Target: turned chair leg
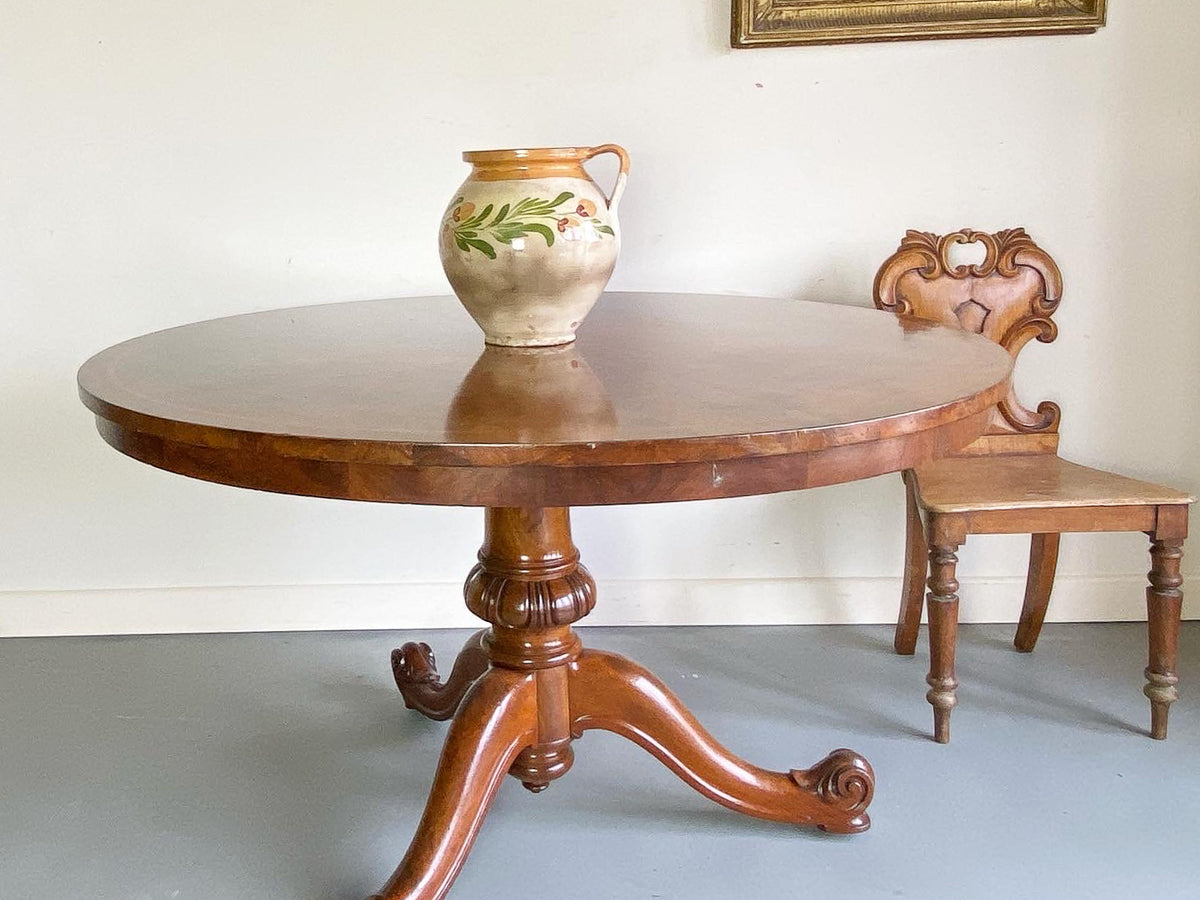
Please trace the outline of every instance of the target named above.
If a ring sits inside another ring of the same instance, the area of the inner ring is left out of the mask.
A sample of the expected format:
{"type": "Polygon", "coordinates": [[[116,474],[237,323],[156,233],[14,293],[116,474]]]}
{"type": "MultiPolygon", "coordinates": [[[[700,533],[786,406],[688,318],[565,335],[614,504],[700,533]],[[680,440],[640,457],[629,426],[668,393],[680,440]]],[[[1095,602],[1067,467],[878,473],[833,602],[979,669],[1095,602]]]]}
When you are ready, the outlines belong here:
{"type": "Polygon", "coordinates": [[[1022,652],[1031,652],[1036,645],[1046,614],[1055,578],[1060,542],[1060,535],[1056,533],[1032,534],[1030,555],[1025,597],[1014,642],[1016,649],[1022,652]]]}
{"type": "Polygon", "coordinates": [[[914,485],[906,474],[905,478],[907,502],[906,551],[900,610],[894,638],[894,649],[900,655],[914,655],[916,646],[924,598],[928,551],[924,528],[919,511],[914,485]]]}
{"type": "Polygon", "coordinates": [[[1177,541],[1156,540],[1152,538],[1151,549],[1152,566],[1148,576],[1150,583],[1146,591],[1148,617],[1149,663],[1145,671],[1147,683],[1143,691],[1151,704],[1151,737],[1160,741],[1167,737],[1170,705],[1178,698],[1176,669],[1182,602],[1182,578],[1180,574],[1182,544],[1177,541]]]}
{"type": "Polygon", "coordinates": [[[957,592],[959,584],[955,577],[957,558],[957,544],[932,545],[929,555],[930,562],[929,593],[927,599],[930,639],[930,670],[926,680],[930,688],[925,697],[934,709],[934,739],[940,743],[948,743],[950,738],[950,714],[957,702],[956,691],[958,684],[955,674],[955,652],[957,632],[959,599],[957,592]]]}

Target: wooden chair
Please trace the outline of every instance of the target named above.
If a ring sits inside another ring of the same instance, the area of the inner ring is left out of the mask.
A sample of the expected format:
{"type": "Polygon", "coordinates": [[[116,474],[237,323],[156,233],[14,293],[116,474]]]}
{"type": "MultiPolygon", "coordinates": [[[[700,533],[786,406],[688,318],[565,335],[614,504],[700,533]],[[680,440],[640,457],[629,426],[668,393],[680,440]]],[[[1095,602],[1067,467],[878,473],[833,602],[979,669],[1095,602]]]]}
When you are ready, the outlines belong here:
{"type": "MultiPolygon", "coordinates": [[[[927,601],[931,652],[927,699],[934,709],[934,735],[937,742],[948,743],[950,714],[956,703],[955,648],[959,600],[955,553],[968,534],[1031,533],[1032,541],[1026,589],[1014,646],[1025,653],[1034,649],[1048,607],[1062,532],[1142,531],[1150,536],[1151,569],[1147,591],[1149,656],[1144,692],[1152,706],[1151,737],[1166,738],[1170,705],[1177,697],[1176,659],[1182,600],[1180,562],[1192,497],[1181,492],[1068,462],[1058,456],[1060,408],[1047,400],[1031,411],[1011,393],[994,411],[984,435],[956,454],[904,473],[907,495],[907,547],[901,607],[894,639],[897,653],[914,654],[921,616],[927,554],[929,570],[927,601]]],[[[876,307],[977,332],[1001,344],[1014,358],[1034,338],[1046,344],[1056,339],[1057,327],[1050,319],[1061,299],[1062,277],[1054,261],[1020,228],[991,234],[965,230],[941,237],[911,230],[876,275],[874,295],[876,307]],[[978,265],[953,265],[948,257],[955,243],[983,245],[986,258],[978,265]]]]}

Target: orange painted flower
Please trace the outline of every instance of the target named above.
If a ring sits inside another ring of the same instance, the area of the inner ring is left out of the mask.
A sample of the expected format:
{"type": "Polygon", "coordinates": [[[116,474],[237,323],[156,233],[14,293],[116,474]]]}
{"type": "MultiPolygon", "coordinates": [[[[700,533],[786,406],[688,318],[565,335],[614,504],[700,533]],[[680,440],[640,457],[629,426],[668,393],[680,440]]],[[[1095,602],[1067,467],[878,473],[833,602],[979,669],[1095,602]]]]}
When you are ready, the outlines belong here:
{"type": "Polygon", "coordinates": [[[475,205],[470,202],[464,202],[453,210],[453,218],[456,222],[460,222],[470,218],[473,214],[475,210],[475,205]]]}
{"type": "Polygon", "coordinates": [[[563,217],[557,221],[557,229],[560,233],[564,233],[569,225],[571,224],[571,219],[567,217],[563,217]]]}
{"type": "Polygon", "coordinates": [[[596,212],[596,206],[592,201],[585,199],[581,199],[576,211],[579,216],[586,218],[594,216],[596,212]]]}

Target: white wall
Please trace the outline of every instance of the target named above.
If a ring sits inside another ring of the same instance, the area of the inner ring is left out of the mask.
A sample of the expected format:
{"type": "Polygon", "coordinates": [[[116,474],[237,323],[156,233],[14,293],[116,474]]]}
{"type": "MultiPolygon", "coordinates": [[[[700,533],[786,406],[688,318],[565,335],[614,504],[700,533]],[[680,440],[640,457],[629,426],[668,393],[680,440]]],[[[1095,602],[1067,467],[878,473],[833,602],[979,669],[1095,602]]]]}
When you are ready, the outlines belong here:
{"type": "MultiPolygon", "coordinates": [[[[607,0],[603,3],[220,0],[200,3],[6,1],[0,16],[0,633],[464,624],[456,589],[480,540],[479,512],[347,504],[252,493],[161,474],[104,447],[74,392],[74,370],[89,354],[131,335],[211,316],[321,301],[446,292],[433,238],[442,206],[465,173],[461,149],[622,142],[635,162],[623,209],[625,248],[612,287],[779,295],[868,304],[872,272],[905,230],[1024,225],[1060,262],[1067,280],[1057,345],[1029,349],[1019,380],[1062,402],[1067,456],[1199,490],[1197,393],[1200,382],[1200,285],[1194,265],[1200,230],[1200,5],[1188,0],[1112,3],[1109,26],[1096,35],[738,51],[727,49],[728,0],[607,0]]],[[[578,510],[575,535],[604,590],[596,621],[871,621],[891,618],[902,549],[902,497],[895,477],[810,492],[703,504],[578,510]]],[[[1071,618],[1140,616],[1144,537],[1080,536],[1065,540],[1054,616],[1071,618]]],[[[964,619],[1016,617],[1025,547],[1017,538],[974,538],[963,552],[964,619]]]]}

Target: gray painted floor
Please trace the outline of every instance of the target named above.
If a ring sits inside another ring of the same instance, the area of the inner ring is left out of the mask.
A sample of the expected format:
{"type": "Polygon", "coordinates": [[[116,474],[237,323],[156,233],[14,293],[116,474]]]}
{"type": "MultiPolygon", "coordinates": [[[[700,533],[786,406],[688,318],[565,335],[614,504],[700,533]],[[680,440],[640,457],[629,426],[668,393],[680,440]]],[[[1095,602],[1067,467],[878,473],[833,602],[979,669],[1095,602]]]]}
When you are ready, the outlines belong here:
{"type": "MultiPolygon", "coordinates": [[[[575,770],[538,797],[507,780],[450,900],[781,898],[1194,898],[1200,895],[1200,623],[1185,625],[1181,654],[1182,698],[1173,708],[1171,740],[1160,744],[1144,736],[1149,707],[1140,694],[1145,628],[1133,625],[1050,625],[1032,657],[1011,651],[1009,626],[965,626],[960,636],[960,700],[950,747],[928,741],[924,637],[916,659],[892,656],[889,629],[880,627],[584,629],[586,643],[626,653],[657,672],[721,740],[752,761],[775,768],[808,766],[836,746],[851,746],[872,760],[878,779],[871,832],[841,838],[738,817],[695,795],[641,750],[612,735],[591,732],[577,744],[575,770]]],[[[386,656],[408,633],[325,633],[0,641],[0,897],[27,900],[359,900],[381,883],[402,855],[421,811],[445,728],[404,709],[391,681],[386,656]]],[[[448,661],[462,634],[423,634],[448,661]]]]}

